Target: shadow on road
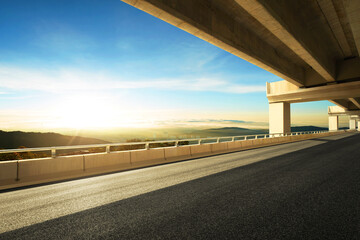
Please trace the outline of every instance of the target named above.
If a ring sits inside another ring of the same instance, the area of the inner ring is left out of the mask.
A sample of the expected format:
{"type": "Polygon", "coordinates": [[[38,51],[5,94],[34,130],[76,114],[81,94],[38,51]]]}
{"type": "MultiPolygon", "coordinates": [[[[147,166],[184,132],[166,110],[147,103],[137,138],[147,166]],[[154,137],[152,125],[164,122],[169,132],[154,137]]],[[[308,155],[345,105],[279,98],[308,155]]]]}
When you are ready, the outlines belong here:
{"type": "Polygon", "coordinates": [[[360,135],[356,135],[337,140],[325,140],[323,144],[251,164],[173,186],[116,202],[5,233],[0,235],[0,239],[84,239],[95,238],[118,239],[210,239],[349,239],[359,239],[360,199],[360,135]]]}

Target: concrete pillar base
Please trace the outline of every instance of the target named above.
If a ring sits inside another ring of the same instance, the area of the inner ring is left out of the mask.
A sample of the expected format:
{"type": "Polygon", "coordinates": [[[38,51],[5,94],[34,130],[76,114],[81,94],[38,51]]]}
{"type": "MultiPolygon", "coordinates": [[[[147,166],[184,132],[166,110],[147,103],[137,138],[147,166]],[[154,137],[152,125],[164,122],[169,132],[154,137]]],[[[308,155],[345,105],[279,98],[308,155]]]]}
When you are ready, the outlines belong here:
{"type": "Polygon", "coordinates": [[[354,119],[350,118],[349,123],[349,129],[352,130],[356,130],[356,119],[354,119]]]}
{"type": "Polygon", "coordinates": [[[290,124],[291,124],[290,109],[290,103],[285,102],[281,102],[279,103],[270,103],[269,106],[269,133],[272,134],[280,134],[278,135],[284,134],[291,133],[291,129],[290,124]]]}
{"type": "Polygon", "coordinates": [[[338,131],[339,129],[339,120],[338,116],[329,116],[329,131],[338,131]]]}

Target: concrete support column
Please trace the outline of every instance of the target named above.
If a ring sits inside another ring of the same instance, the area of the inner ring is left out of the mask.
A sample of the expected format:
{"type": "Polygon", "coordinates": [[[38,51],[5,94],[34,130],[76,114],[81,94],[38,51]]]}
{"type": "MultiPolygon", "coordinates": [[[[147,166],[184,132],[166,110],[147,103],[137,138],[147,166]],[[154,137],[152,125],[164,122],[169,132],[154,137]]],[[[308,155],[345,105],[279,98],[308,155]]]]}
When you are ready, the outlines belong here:
{"type": "Polygon", "coordinates": [[[349,123],[349,129],[352,130],[356,130],[356,119],[350,118],[349,123]]]}
{"type": "Polygon", "coordinates": [[[290,133],[291,131],[290,124],[291,126],[290,107],[290,103],[285,102],[281,102],[279,103],[270,103],[269,106],[269,133],[272,134],[283,134],[290,133]]]}
{"type": "Polygon", "coordinates": [[[357,123],[357,130],[360,131],[360,120],[358,120],[357,123]]]}
{"type": "Polygon", "coordinates": [[[338,131],[339,129],[339,121],[338,116],[329,116],[329,131],[338,131]]]}

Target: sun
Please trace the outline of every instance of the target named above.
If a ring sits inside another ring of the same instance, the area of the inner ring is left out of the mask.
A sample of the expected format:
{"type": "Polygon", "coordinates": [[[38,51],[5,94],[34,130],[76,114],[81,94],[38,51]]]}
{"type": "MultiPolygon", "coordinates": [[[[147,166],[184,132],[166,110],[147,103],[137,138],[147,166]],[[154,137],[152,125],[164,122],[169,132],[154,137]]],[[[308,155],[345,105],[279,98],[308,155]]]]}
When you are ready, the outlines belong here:
{"type": "Polygon", "coordinates": [[[43,122],[43,126],[49,129],[59,128],[82,129],[107,129],[107,130],[115,128],[147,128],[158,127],[156,122],[159,117],[159,113],[154,110],[146,108],[147,107],[142,108],[140,103],[136,102],[129,102],[129,100],[117,95],[116,96],[105,93],[82,93],[80,94],[63,96],[55,104],[51,105],[51,109],[47,113],[49,120],[43,122]]]}
{"type": "Polygon", "coordinates": [[[91,128],[110,128],[116,125],[122,125],[118,120],[122,118],[121,111],[117,105],[110,101],[110,99],[106,96],[95,94],[79,94],[79,95],[67,97],[63,98],[52,110],[54,118],[53,125],[64,128],[88,129],[91,128]]]}

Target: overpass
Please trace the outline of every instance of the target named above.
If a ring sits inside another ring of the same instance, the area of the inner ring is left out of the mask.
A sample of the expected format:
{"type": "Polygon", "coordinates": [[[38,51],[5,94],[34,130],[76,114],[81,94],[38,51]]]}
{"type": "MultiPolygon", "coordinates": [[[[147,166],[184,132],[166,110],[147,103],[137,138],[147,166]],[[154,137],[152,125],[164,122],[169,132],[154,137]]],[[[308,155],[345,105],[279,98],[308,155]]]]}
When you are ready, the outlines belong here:
{"type": "MultiPolygon", "coordinates": [[[[299,1],[277,0],[134,0],[123,0],[123,1],[223,49],[268,71],[284,79],[284,81],[267,83],[267,96],[269,100],[269,115],[270,133],[289,133],[291,124],[290,109],[290,103],[327,100],[347,111],[344,115],[351,116],[349,124],[350,128],[356,128],[360,103],[360,0],[303,0],[299,1]]],[[[338,127],[338,115],[332,114],[329,117],[329,129],[336,131],[338,127]]]]}
{"type": "Polygon", "coordinates": [[[110,146],[104,146],[105,153],[70,156],[58,156],[56,148],[42,149],[53,153],[50,158],[8,161],[0,163],[0,235],[1,239],[87,238],[180,238],[201,238],[304,239],[308,238],[347,239],[359,239],[359,160],[359,134],[338,132],[338,115],[350,116],[349,128],[355,129],[359,121],[360,107],[360,44],[360,2],[356,0],[298,0],[123,0],[128,3],[283,78],[284,81],[266,84],[269,103],[270,134],[249,139],[231,139],[203,144],[201,138],[196,145],[180,146],[176,140],[173,146],[152,149],[149,143],[144,143],[144,150],[112,152],[110,146]],[[328,108],[330,132],[299,134],[290,133],[290,103],[329,100],[338,106],[328,108]],[[70,179],[98,175],[92,178],[70,179]],[[55,184],[46,184],[55,181],[63,181],[55,184]],[[25,187],[38,183],[37,187],[25,187]]]}

